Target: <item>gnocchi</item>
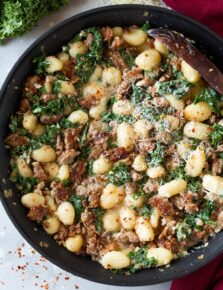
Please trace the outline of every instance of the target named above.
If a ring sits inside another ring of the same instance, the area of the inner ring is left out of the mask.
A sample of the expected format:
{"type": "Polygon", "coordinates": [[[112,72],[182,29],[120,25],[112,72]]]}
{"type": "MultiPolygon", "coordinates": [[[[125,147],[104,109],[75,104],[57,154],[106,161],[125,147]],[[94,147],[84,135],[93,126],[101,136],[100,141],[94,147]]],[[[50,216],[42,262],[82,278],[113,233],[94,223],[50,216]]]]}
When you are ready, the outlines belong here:
{"type": "Polygon", "coordinates": [[[93,162],[93,173],[96,174],[105,174],[112,168],[112,164],[109,159],[105,157],[102,155],[101,154],[100,158],[99,158],[93,162]]]}
{"type": "Polygon", "coordinates": [[[112,184],[106,184],[108,185],[104,188],[102,193],[100,197],[100,206],[105,209],[110,209],[114,207],[120,203],[124,198],[124,190],[122,187],[118,187],[112,184]]]}
{"type": "Polygon", "coordinates": [[[161,57],[158,51],[154,49],[150,49],[143,51],[141,54],[136,57],[135,62],[136,65],[143,70],[150,71],[155,68],[159,66],[161,61],[161,57]]]}
{"type": "Polygon", "coordinates": [[[147,35],[143,30],[139,29],[132,29],[128,31],[124,31],[123,35],[122,36],[125,42],[129,44],[130,45],[135,46],[139,46],[146,42],[147,36],[147,35]]]}
{"type": "Polygon", "coordinates": [[[146,242],[154,240],[154,236],[155,237],[154,231],[148,219],[144,217],[138,217],[136,220],[135,229],[136,233],[138,236],[140,241],[142,242],[146,242]]]}
{"type": "Polygon", "coordinates": [[[107,67],[109,68],[105,68],[102,73],[102,81],[104,84],[112,86],[116,86],[120,84],[122,80],[122,78],[120,70],[114,67],[107,67]]]}
{"type": "Polygon", "coordinates": [[[65,242],[65,247],[71,252],[76,252],[80,251],[80,250],[82,246],[84,241],[83,242],[83,237],[79,234],[78,234],[73,237],[68,237],[65,242]]]}
{"type": "Polygon", "coordinates": [[[39,162],[45,163],[47,162],[51,162],[56,160],[56,153],[54,149],[50,146],[46,145],[44,145],[38,149],[36,149],[32,152],[31,157],[35,160],[39,162]]]}
{"type": "Polygon", "coordinates": [[[184,127],[184,135],[186,135],[188,137],[197,139],[202,140],[208,140],[209,136],[211,132],[211,129],[209,125],[199,122],[193,121],[191,121],[187,123],[186,124],[184,127]]]}
{"type": "Polygon", "coordinates": [[[205,165],[206,159],[206,155],[204,149],[200,147],[197,147],[197,149],[189,154],[186,164],[186,170],[187,174],[193,177],[196,177],[200,175],[205,165]]]}
{"type": "Polygon", "coordinates": [[[189,121],[196,121],[201,122],[206,120],[211,116],[212,112],[212,111],[209,105],[205,102],[200,102],[196,104],[191,104],[187,106],[184,110],[184,114],[185,118],[189,121]]]}
{"type": "Polygon", "coordinates": [[[147,258],[155,258],[155,261],[156,259],[158,265],[161,266],[169,264],[173,258],[173,255],[171,251],[163,247],[159,247],[157,248],[152,248],[148,249],[147,254],[147,258]]]}
{"type": "Polygon", "coordinates": [[[122,269],[128,267],[130,264],[130,259],[123,253],[119,251],[109,251],[111,252],[107,252],[103,257],[102,256],[101,263],[105,269],[122,269]]]}
{"type": "Polygon", "coordinates": [[[70,202],[66,201],[64,201],[59,205],[57,209],[56,214],[59,220],[65,225],[72,225],[74,222],[75,214],[75,210],[73,206],[70,202]]]}
{"type": "Polygon", "coordinates": [[[169,198],[184,191],[187,187],[187,182],[185,180],[181,179],[175,179],[160,186],[158,190],[158,194],[163,197],[169,198]]]}
{"type": "Polygon", "coordinates": [[[200,80],[201,76],[198,71],[193,68],[187,63],[184,61],[182,61],[181,64],[181,70],[184,76],[189,82],[194,83],[198,82],[200,80]]]}
{"type": "Polygon", "coordinates": [[[45,58],[46,64],[47,62],[46,71],[48,73],[54,73],[54,72],[62,70],[63,66],[63,62],[57,58],[53,56],[49,56],[45,58]]]}
{"type": "Polygon", "coordinates": [[[134,141],[135,133],[133,128],[130,124],[126,123],[121,123],[117,128],[117,143],[119,147],[123,147],[128,151],[132,151],[132,150],[134,146],[134,141]]]}
{"type": "Polygon", "coordinates": [[[112,109],[113,113],[120,115],[120,116],[131,115],[133,111],[133,107],[131,102],[130,101],[126,99],[127,100],[119,100],[114,103],[112,109]]]}

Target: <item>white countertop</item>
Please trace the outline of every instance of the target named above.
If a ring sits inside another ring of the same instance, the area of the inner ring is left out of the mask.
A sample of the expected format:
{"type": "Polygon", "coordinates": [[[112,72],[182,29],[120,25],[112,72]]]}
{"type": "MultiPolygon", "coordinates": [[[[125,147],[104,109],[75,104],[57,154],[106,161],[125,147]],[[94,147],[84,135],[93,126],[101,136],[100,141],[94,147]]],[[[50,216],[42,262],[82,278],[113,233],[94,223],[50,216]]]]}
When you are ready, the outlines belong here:
{"type": "MultiPolygon", "coordinates": [[[[75,289],[85,290],[89,289],[96,290],[134,289],[145,290],[166,290],[170,288],[170,283],[165,283],[153,286],[139,287],[116,287],[98,284],[73,276],[50,263],[43,258],[31,248],[14,227],[5,212],[0,203],[0,290],[22,290],[48,289],[52,290],[75,289]]],[[[58,12],[44,19],[29,33],[25,36],[11,41],[5,45],[0,47],[1,62],[0,63],[0,88],[3,83],[8,73],[18,58],[33,41],[44,32],[57,23],[77,13],[102,5],[102,1],[88,0],[73,0],[70,5],[65,7],[58,12]]],[[[104,2],[109,3],[109,0],[104,2]]]]}

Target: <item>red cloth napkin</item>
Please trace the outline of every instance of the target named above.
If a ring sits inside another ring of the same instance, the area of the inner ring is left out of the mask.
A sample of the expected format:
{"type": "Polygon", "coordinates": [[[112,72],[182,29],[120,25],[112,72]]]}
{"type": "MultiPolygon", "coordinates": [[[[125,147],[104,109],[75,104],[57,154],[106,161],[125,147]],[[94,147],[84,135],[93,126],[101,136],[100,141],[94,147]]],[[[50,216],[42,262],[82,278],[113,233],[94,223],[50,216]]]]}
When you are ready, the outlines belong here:
{"type": "Polygon", "coordinates": [[[223,37],[223,0],[164,0],[165,3],[172,8],[177,11],[181,13],[191,17],[201,22],[210,28],[222,37],[223,37]]]}
{"type": "Polygon", "coordinates": [[[220,255],[219,257],[199,270],[191,274],[179,279],[175,280],[172,282],[170,290],[223,290],[223,255],[220,255]]]}
{"type": "MultiPolygon", "coordinates": [[[[210,28],[222,37],[223,37],[223,0],[164,0],[165,3],[173,9],[183,14],[191,17],[201,22],[210,28]]],[[[223,290],[223,255],[221,255],[206,266],[195,272],[182,278],[175,280],[172,282],[170,290],[223,290]]]]}

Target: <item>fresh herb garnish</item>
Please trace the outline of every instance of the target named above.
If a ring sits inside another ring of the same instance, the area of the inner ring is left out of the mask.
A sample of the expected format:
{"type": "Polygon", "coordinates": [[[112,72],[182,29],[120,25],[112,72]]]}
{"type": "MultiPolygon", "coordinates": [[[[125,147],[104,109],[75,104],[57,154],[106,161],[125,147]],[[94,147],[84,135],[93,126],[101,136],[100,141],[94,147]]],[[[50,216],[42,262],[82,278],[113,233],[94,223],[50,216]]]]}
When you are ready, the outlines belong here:
{"type": "Polygon", "coordinates": [[[140,28],[146,33],[148,33],[149,28],[150,30],[150,25],[148,21],[146,21],[140,28]]]}
{"type": "Polygon", "coordinates": [[[111,171],[109,171],[108,175],[108,179],[110,183],[120,186],[125,184],[131,181],[131,175],[129,171],[129,169],[127,165],[123,163],[118,163],[120,164],[115,165],[111,171]]]}
{"type": "Polygon", "coordinates": [[[57,80],[57,81],[54,82],[53,85],[52,89],[53,93],[58,95],[60,93],[61,87],[61,82],[57,80]]]}

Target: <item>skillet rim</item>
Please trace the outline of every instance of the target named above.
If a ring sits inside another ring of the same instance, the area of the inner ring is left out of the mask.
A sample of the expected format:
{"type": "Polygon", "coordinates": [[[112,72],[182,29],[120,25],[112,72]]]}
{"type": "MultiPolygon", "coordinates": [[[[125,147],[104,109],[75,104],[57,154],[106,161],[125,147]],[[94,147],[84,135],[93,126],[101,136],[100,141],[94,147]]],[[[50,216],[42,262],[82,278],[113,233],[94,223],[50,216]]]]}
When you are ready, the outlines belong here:
{"type": "MultiPolygon", "coordinates": [[[[111,11],[115,11],[117,12],[124,9],[133,10],[150,10],[154,12],[162,12],[171,16],[188,22],[193,26],[197,26],[213,39],[213,38],[223,45],[223,39],[217,35],[211,30],[204,25],[191,18],[169,9],[148,5],[126,4],[120,5],[111,5],[93,9],[77,14],[66,19],[56,25],[45,32],[34,41],[22,54],[18,59],[10,71],[4,82],[0,91],[0,106],[2,105],[3,97],[9,83],[11,83],[12,79],[18,68],[32,51],[40,42],[67,24],[71,22],[75,23],[76,20],[100,13],[111,11]]],[[[56,257],[51,257],[47,252],[47,250],[36,243],[22,230],[19,220],[15,218],[7,204],[6,199],[3,193],[3,186],[1,182],[0,187],[0,199],[4,208],[15,227],[27,242],[39,253],[52,263],[64,270],[72,274],[91,281],[115,286],[140,286],[151,285],[164,282],[185,276],[185,272],[182,271],[175,276],[174,274],[155,280],[151,278],[150,279],[146,278],[142,281],[141,280],[131,281],[125,279],[126,276],[123,277],[123,281],[115,281],[115,275],[113,279],[106,279],[102,277],[90,274],[90,276],[83,274],[78,268],[74,270],[57,260],[56,257]]],[[[188,274],[197,270],[212,260],[223,251],[223,249],[213,248],[212,246],[212,251],[203,260],[197,261],[197,263],[191,265],[186,273],[188,274]]],[[[215,240],[214,236],[211,240],[215,240]]],[[[195,256],[193,261],[196,261],[195,256]]],[[[146,277],[146,270],[144,270],[146,277]]]]}

